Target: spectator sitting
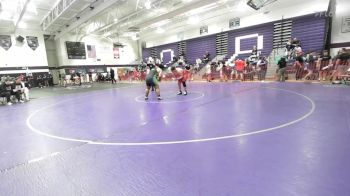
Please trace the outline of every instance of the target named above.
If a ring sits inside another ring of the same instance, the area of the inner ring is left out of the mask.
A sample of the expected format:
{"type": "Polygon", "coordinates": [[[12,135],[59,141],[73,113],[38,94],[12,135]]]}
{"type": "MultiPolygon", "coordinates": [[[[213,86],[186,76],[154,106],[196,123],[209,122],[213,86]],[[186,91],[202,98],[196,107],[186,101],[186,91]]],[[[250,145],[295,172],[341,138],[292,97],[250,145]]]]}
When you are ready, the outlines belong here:
{"type": "Polygon", "coordinates": [[[258,51],[256,46],[253,46],[253,48],[250,57],[249,55],[249,60],[251,64],[256,64],[257,60],[258,62],[258,58],[259,56],[258,51]]]}
{"type": "Polygon", "coordinates": [[[327,75],[329,71],[328,71],[331,66],[329,65],[332,63],[332,59],[330,55],[329,54],[328,50],[324,50],[322,55],[319,58],[317,64],[317,69],[319,72],[319,79],[317,80],[322,81],[320,80],[325,81],[326,79],[326,75],[327,75]]]}
{"type": "Polygon", "coordinates": [[[12,79],[7,79],[5,82],[5,90],[9,93],[11,94],[9,95],[14,95],[18,101],[19,102],[24,102],[21,99],[21,92],[19,88],[16,88],[16,84],[14,80],[12,79]]]}
{"type": "Polygon", "coordinates": [[[81,86],[82,82],[81,75],[82,77],[82,73],[78,72],[76,74],[76,82],[79,82],[79,86],[81,86]]]}
{"type": "Polygon", "coordinates": [[[246,75],[246,78],[243,79],[245,79],[249,78],[252,82],[254,79],[254,74],[256,62],[250,61],[251,60],[247,58],[245,61],[245,69],[244,71],[246,75]]]}
{"type": "Polygon", "coordinates": [[[38,85],[39,88],[43,88],[43,79],[41,74],[40,73],[37,77],[37,81],[38,85]]]}
{"type": "Polygon", "coordinates": [[[0,83],[0,97],[5,97],[7,102],[7,105],[12,105],[11,100],[10,98],[11,94],[10,92],[6,90],[5,81],[2,80],[0,83]]]}
{"type": "Polygon", "coordinates": [[[24,96],[24,101],[29,101],[30,100],[29,91],[30,87],[28,83],[29,82],[21,81],[22,88],[23,86],[24,88],[24,92],[23,90],[24,96]]]}
{"type": "Polygon", "coordinates": [[[342,48],[342,49],[338,51],[338,54],[335,59],[336,59],[334,69],[334,71],[332,72],[330,80],[332,81],[334,79],[338,79],[339,76],[345,74],[347,70],[347,63],[350,58],[350,51],[344,48],[342,48]]]}
{"type": "Polygon", "coordinates": [[[315,57],[314,58],[315,54],[314,53],[310,53],[306,55],[306,67],[303,69],[305,69],[309,72],[304,76],[303,80],[310,79],[311,79],[311,77],[313,73],[314,69],[315,57]]]}
{"type": "Polygon", "coordinates": [[[154,60],[153,57],[149,57],[146,62],[148,64],[154,64],[154,60]]]}
{"type": "Polygon", "coordinates": [[[47,75],[45,74],[43,74],[42,80],[43,78],[43,83],[44,87],[48,87],[49,85],[49,80],[47,75]]]}
{"type": "Polygon", "coordinates": [[[184,60],[185,59],[180,58],[178,61],[178,65],[181,66],[185,63],[184,60]]]}
{"type": "Polygon", "coordinates": [[[107,71],[105,78],[105,81],[110,81],[111,77],[110,72],[107,71]]]}
{"type": "Polygon", "coordinates": [[[292,51],[293,51],[295,47],[292,43],[293,43],[292,39],[290,38],[286,44],[285,49],[285,55],[286,55],[288,59],[290,59],[292,55],[292,51]]]}
{"type": "Polygon", "coordinates": [[[25,80],[25,76],[22,74],[21,73],[19,77],[21,81],[24,81],[25,80]]]}
{"type": "Polygon", "coordinates": [[[294,66],[296,69],[296,73],[295,77],[297,81],[298,80],[302,79],[303,74],[304,70],[304,64],[305,60],[303,56],[302,50],[298,51],[297,46],[295,49],[297,53],[296,61],[295,62],[294,66]]]}
{"type": "MultiPolygon", "coordinates": [[[[53,77],[51,73],[49,71],[48,76],[48,78],[49,86],[53,86],[54,85],[53,82],[53,77]]],[[[21,81],[23,81],[22,79],[21,81]]]]}
{"type": "Polygon", "coordinates": [[[292,42],[292,44],[294,47],[298,47],[297,46],[301,47],[301,41],[299,40],[295,37],[292,42]]]}
{"type": "Polygon", "coordinates": [[[211,70],[212,68],[210,64],[208,64],[206,65],[206,69],[207,81],[210,82],[211,82],[211,70]]]}
{"type": "Polygon", "coordinates": [[[200,65],[202,62],[203,61],[199,58],[197,58],[196,61],[196,65],[194,67],[195,72],[198,72],[199,70],[200,65]]]}
{"type": "Polygon", "coordinates": [[[185,57],[185,54],[182,50],[179,55],[179,59],[183,59],[184,61],[185,57]]]}
{"type": "Polygon", "coordinates": [[[294,49],[296,56],[298,56],[302,55],[303,51],[301,47],[302,46],[296,46],[294,49]]]}
{"type": "Polygon", "coordinates": [[[258,78],[260,82],[261,81],[264,82],[266,75],[267,67],[268,61],[267,63],[266,57],[261,57],[259,61],[257,63],[258,78]]]}
{"type": "Polygon", "coordinates": [[[258,51],[256,46],[254,45],[252,50],[251,55],[257,56],[258,55],[258,51]]]}
{"type": "Polygon", "coordinates": [[[208,51],[206,51],[206,52],[203,56],[203,61],[204,63],[208,63],[210,60],[210,55],[208,51]]]}
{"type": "Polygon", "coordinates": [[[93,81],[92,76],[92,72],[90,70],[88,73],[89,78],[89,82],[92,83],[93,81]]]}
{"type": "Polygon", "coordinates": [[[156,64],[157,66],[161,64],[162,64],[161,60],[157,58],[155,62],[155,66],[156,64]]]}
{"type": "Polygon", "coordinates": [[[178,59],[175,55],[173,58],[173,63],[175,63],[179,60],[178,59]]]}
{"type": "Polygon", "coordinates": [[[301,48],[301,44],[300,40],[299,40],[296,38],[294,38],[291,43],[290,50],[290,55],[288,60],[290,59],[294,59],[299,55],[298,53],[302,52],[301,48]]]}
{"type": "Polygon", "coordinates": [[[75,74],[73,72],[70,77],[71,83],[74,84],[75,82],[75,74]]]}
{"type": "Polygon", "coordinates": [[[19,78],[16,81],[15,86],[16,84],[15,89],[20,95],[21,100],[17,100],[22,103],[22,102],[27,101],[29,101],[29,90],[26,86],[24,82],[19,78]],[[23,101],[22,96],[23,94],[24,99],[23,101]]]}

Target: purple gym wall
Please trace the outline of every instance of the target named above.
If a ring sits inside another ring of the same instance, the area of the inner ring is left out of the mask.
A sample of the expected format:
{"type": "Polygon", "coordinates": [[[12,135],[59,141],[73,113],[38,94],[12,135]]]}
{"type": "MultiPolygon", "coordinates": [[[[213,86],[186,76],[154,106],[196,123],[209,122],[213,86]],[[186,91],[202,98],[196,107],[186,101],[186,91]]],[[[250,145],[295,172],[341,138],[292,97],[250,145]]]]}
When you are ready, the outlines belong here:
{"type": "MultiPolygon", "coordinates": [[[[230,31],[229,33],[228,42],[228,52],[229,56],[233,55],[236,51],[235,50],[235,38],[238,37],[254,34],[258,34],[259,36],[263,36],[263,48],[261,52],[263,52],[261,54],[266,56],[270,55],[271,52],[273,47],[273,32],[274,28],[273,23],[265,23],[267,24],[263,24],[244,28],[230,31]]],[[[240,43],[241,51],[244,50],[251,50],[255,44],[256,46],[257,44],[257,38],[249,38],[245,39],[242,39],[240,43]]],[[[241,58],[245,58],[249,57],[250,54],[243,54],[239,55],[241,58]]]]}
{"type": "MultiPolygon", "coordinates": [[[[288,20],[293,20],[292,37],[296,37],[301,40],[303,49],[304,51],[308,51],[312,50],[321,51],[323,47],[324,42],[326,19],[312,15],[308,15],[289,19],[288,20]]],[[[254,34],[263,35],[263,44],[262,55],[267,56],[271,54],[273,47],[273,41],[274,23],[279,21],[275,21],[269,23],[228,31],[228,55],[230,56],[235,53],[235,38],[238,37],[254,34]]],[[[186,40],[187,47],[186,58],[189,63],[195,63],[195,59],[203,57],[205,51],[209,51],[213,59],[216,55],[216,35],[212,35],[186,40]]],[[[256,43],[256,39],[248,38],[246,39],[242,39],[240,44],[241,50],[250,50],[256,43]]],[[[176,56],[178,56],[177,43],[167,44],[168,45],[157,46],[158,52],[159,54],[161,50],[170,48],[174,50],[176,56]]],[[[249,54],[243,54],[239,57],[244,58],[249,57],[249,54]]],[[[146,50],[143,54],[149,54],[146,50]]],[[[143,48],[143,51],[148,49],[143,48]]]]}
{"type": "Polygon", "coordinates": [[[240,49],[243,50],[252,50],[252,46],[257,46],[257,38],[255,37],[256,38],[252,38],[242,39],[240,43],[240,49]]]}
{"type": "Polygon", "coordinates": [[[163,52],[163,58],[162,61],[163,59],[163,64],[167,64],[172,61],[171,55],[171,51],[167,52],[163,52]]]}
{"type": "Polygon", "coordinates": [[[147,58],[151,56],[151,48],[142,48],[142,59],[144,62],[145,58],[147,58]]]}
{"type": "Polygon", "coordinates": [[[294,37],[298,38],[301,42],[303,51],[306,52],[310,51],[314,51],[321,52],[323,48],[324,44],[325,31],[326,23],[326,18],[322,17],[317,17],[314,15],[307,15],[309,16],[305,16],[293,19],[292,34],[293,39],[294,37]]]}
{"type": "MultiPolygon", "coordinates": [[[[169,49],[174,51],[174,55],[177,56],[178,56],[178,50],[177,43],[178,42],[164,45],[157,46],[154,48],[157,48],[157,53],[158,51],[157,55],[160,60],[160,54],[163,50],[167,50],[169,49]]],[[[166,58],[167,54],[166,56],[165,54],[165,59],[163,59],[164,63],[168,62],[172,60],[170,56],[169,58],[170,58],[169,60],[167,56],[166,58]]]]}
{"type": "Polygon", "coordinates": [[[195,63],[195,61],[197,58],[201,58],[202,59],[206,51],[207,51],[210,53],[210,57],[211,59],[215,57],[216,55],[216,35],[209,35],[211,36],[199,37],[201,38],[196,38],[189,40],[186,41],[186,59],[188,62],[189,63],[195,63]]]}

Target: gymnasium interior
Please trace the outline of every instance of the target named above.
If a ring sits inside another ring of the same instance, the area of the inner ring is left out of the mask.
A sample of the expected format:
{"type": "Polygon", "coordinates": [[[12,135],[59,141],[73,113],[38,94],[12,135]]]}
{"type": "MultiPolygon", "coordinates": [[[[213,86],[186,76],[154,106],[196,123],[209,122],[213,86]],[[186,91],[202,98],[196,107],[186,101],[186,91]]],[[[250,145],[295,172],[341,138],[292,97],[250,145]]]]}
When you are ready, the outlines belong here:
{"type": "Polygon", "coordinates": [[[94,0],[0,0],[0,195],[8,196],[205,196],[350,196],[350,47],[350,0],[94,0]]]}

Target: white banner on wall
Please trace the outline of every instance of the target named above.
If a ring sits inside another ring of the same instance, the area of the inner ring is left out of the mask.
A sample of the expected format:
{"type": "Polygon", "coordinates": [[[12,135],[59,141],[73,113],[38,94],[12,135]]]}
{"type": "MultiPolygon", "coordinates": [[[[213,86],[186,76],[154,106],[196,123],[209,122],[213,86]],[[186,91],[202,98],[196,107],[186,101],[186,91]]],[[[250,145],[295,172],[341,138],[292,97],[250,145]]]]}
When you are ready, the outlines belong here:
{"type": "Polygon", "coordinates": [[[6,51],[12,46],[11,37],[10,35],[0,35],[0,46],[6,50],[6,51]]]}
{"type": "Polygon", "coordinates": [[[33,50],[36,50],[39,45],[38,37],[32,36],[26,36],[27,43],[29,47],[33,50]]]}
{"type": "Polygon", "coordinates": [[[350,16],[345,16],[347,17],[343,17],[342,20],[342,33],[345,33],[350,32],[350,16]]]}
{"type": "Polygon", "coordinates": [[[160,54],[161,61],[165,64],[171,63],[173,58],[174,58],[174,51],[172,49],[168,49],[166,50],[162,50],[160,54]],[[165,59],[163,58],[165,53],[170,53],[170,57],[169,62],[164,62],[165,59]]]}
{"type": "Polygon", "coordinates": [[[257,49],[259,50],[263,50],[263,35],[255,34],[249,34],[251,35],[240,36],[235,38],[235,54],[245,54],[250,53],[253,51],[251,50],[247,50],[241,51],[241,40],[251,38],[256,38],[257,40],[257,49]]]}

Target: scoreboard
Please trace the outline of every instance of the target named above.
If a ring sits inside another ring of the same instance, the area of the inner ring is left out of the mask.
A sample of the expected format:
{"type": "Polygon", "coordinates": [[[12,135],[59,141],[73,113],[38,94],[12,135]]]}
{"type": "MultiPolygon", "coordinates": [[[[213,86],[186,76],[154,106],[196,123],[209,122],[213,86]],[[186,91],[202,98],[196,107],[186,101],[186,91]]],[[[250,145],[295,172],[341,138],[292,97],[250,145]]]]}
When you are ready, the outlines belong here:
{"type": "Polygon", "coordinates": [[[68,59],[86,59],[86,55],[85,44],[84,42],[72,42],[66,41],[66,46],[68,59]]]}

